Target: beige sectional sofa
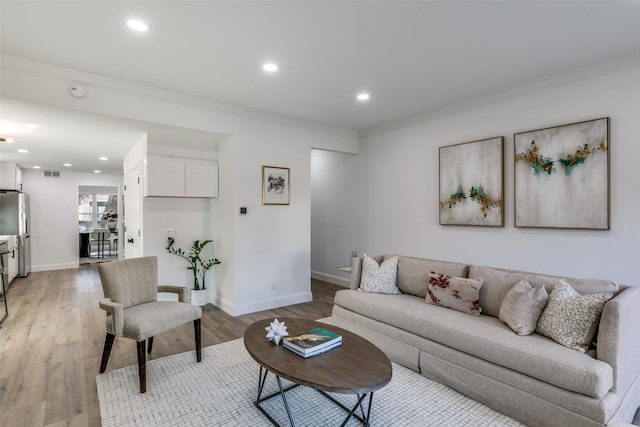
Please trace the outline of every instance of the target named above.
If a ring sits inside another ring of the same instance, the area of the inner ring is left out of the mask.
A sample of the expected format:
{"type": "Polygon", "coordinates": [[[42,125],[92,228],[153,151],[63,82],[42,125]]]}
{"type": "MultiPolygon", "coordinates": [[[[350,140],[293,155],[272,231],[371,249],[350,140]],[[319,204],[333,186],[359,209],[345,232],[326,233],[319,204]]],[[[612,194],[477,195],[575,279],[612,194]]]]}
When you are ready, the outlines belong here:
{"type": "MultiPolygon", "coordinates": [[[[361,277],[362,257],[351,259],[351,287],[337,292],[330,322],[364,336],[385,351],[391,360],[421,373],[529,426],[601,426],[618,422],[631,422],[640,404],[640,287],[621,286],[609,281],[564,278],[581,294],[612,292],[615,296],[607,302],[600,318],[596,350],[583,353],[563,346],[537,333],[527,336],[519,336],[497,318],[502,301],[513,285],[525,277],[531,284],[544,283],[548,291],[558,282],[558,277],[418,258],[398,256],[397,285],[402,293],[398,295],[380,294],[358,291],[361,277]],[[425,303],[429,271],[453,276],[483,279],[480,295],[481,316],[474,316],[447,308],[425,303]]],[[[392,255],[373,257],[378,263],[392,255]]]]}

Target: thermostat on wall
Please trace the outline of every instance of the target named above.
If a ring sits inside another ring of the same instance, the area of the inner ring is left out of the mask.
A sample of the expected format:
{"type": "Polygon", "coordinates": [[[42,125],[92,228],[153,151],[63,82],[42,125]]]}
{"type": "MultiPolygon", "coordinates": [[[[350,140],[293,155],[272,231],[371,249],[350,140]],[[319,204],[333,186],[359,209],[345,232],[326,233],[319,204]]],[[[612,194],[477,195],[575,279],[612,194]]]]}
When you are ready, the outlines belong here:
{"type": "Polygon", "coordinates": [[[242,215],[246,215],[247,213],[247,208],[245,207],[240,207],[240,214],[242,215]]]}

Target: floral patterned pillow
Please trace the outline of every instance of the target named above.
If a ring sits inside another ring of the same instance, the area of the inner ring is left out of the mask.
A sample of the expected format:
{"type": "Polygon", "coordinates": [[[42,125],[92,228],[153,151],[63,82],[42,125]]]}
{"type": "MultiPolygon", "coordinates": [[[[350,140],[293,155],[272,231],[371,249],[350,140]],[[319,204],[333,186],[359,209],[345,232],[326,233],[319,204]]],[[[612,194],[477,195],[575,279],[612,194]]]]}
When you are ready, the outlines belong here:
{"type": "Polygon", "coordinates": [[[613,293],[605,293],[581,295],[576,291],[565,280],[561,279],[550,293],[548,303],[539,320],[536,328],[536,332],[552,339],[562,345],[579,351],[583,353],[587,351],[597,331],[601,314],[606,303],[613,297],[613,293]]]}
{"type": "Polygon", "coordinates": [[[398,259],[397,255],[386,259],[380,264],[364,253],[362,263],[362,272],[360,286],[358,290],[371,293],[394,294],[401,294],[400,289],[396,286],[398,259]]]}
{"type": "Polygon", "coordinates": [[[483,282],[482,279],[472,279],[462,278],[440,274],[431,271],[428,278],[428,282],[426,302],[432,304],[439,305],[472,315],[479,316],[481,312],[481,308],[479,304],[479,292],[483,282]]]}

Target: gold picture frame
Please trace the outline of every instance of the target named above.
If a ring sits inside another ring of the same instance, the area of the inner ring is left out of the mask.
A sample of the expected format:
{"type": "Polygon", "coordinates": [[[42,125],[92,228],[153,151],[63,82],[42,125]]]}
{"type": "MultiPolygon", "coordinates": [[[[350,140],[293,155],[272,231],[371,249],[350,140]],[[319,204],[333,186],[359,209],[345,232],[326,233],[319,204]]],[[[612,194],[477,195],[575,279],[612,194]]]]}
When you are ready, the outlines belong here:
{"type": "Polygon", "coordinates": [[[262,205],[290,205],[290,168],[271,166],[262,166],[262,205]]]}

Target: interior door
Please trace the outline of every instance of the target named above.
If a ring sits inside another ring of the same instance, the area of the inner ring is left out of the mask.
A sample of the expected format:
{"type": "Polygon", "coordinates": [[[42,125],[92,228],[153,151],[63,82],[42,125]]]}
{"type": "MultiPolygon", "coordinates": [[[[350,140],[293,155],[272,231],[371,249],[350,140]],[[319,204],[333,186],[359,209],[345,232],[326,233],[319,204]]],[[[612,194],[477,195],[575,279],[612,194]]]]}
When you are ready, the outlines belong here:
{"type": "Polygon", "coordinates": [[[130,258],[141,257],[143,253],[142,220],[142,195],[140,183],[140,165],[139,162],[136,166],[126,173],[125,178],[124,203],[124,233],[125,237],[124,242],[124,250],[125,258],[130,258]]]}

